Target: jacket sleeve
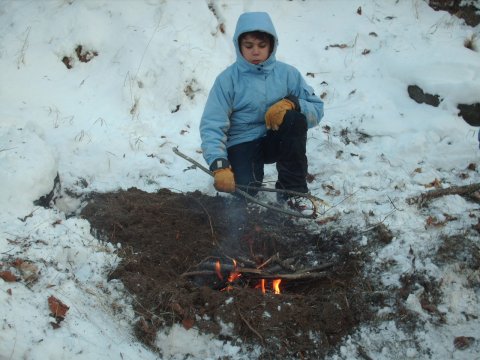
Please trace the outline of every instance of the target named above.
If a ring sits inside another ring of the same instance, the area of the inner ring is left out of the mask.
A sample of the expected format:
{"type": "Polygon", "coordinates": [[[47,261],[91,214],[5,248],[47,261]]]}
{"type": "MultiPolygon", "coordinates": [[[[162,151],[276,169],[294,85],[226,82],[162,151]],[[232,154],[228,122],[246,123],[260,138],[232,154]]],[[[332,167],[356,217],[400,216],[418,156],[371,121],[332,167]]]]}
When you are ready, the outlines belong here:
{"type": "Polygon", "coordinates": [[[200,123],[200,133],[203,156],[209,167],[214,160],[221,158],[227,159],[227,148],[226,150],[227,135],[230,125],[230,116],[232,112],[232,86],[226,81],[219,76],[215,81],[213,86],[210,92],[204,109],[200,123]]]}
{"type": "Polygon", "coordinates": [[[294,72],[295,83],[294,88],[291,92],[297,97],[299,102],[301,113],[306,116],[308,128],[316,127],[320,122],[324,115],[324,106],[323,102],[314,92],[313,88],[307,84],[299,71],[295,69],[294,72]]]}

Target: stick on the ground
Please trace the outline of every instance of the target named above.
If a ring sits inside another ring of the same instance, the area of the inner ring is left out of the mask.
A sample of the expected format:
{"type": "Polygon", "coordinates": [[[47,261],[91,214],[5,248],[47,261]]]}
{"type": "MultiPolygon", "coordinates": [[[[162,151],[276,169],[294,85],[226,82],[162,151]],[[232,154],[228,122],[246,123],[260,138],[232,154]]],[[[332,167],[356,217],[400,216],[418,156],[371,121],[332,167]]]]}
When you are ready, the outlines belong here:
{"type": "Polygon", "coordinates": [[[423,206],[426,202],[432,199],[444,196],[451,195],[459,195],[464,196],[469,195],[475,192],[480,190],[480,183],[470,184],[472,185],[458,186],[452,186],[448,188],[432,190],[415,197],[411,197],[407,199],[407,203],[411,205],[414,204],[418,204],[419,207],[423,206]]]}
{"type": "Polygon", "coordinates": [[[237,310],[238,313],[241,318],[245,323],[250,330],[256,335],[258,336],[263,346],[264,343],[264,340],[260,333],[254,328],[252,326],[243,315],[238,307],[239,306],[236,306],[237,310]]]}

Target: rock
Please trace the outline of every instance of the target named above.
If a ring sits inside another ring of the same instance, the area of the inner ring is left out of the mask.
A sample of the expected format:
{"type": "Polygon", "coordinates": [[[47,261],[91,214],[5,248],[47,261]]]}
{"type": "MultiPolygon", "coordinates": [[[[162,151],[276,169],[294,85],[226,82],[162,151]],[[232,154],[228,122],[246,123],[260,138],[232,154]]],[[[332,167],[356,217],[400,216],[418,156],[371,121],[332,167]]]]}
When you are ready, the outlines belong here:
{"type": "Polygon", "coordinates": [[[54,198],[57,197],[60,191],[61,187],[60,178],[58,172],[56,176],[56,178],[55,176],[53,187],[51,191],[49,193],[42,196],[38,199],[33,201],[34,205],[43,207],[48,208],[51,206],[51,203],[54,198]]]}
{"type": "Polygon", "coordinates": [[[432,106],[437,107],[438,107],[441,101],[441,100],[439,95],[434,95],[426,93],[418,86],[416,85],[409,85],[407,89],[409,96],[418,103],[425,103],[432,106]]]}
{"type": "Polygon", "coordinates": [[[460,110],[459,116],[461,116],[469,125],[474,126],[480,126],[480,103],[476,103],[472,104],[460,104],[456,107],[460,110]]]}

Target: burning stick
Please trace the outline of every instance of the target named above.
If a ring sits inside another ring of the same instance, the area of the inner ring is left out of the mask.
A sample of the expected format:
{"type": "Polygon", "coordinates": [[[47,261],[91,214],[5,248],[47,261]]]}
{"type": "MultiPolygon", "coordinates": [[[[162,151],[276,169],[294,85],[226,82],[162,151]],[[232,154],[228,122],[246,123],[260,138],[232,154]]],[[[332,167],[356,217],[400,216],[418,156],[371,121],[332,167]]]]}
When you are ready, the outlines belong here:
{"type": "MultiPolygon", "coordinates": [[[[236,272],[247,275],[251,278],[270,279],[296,280],[311,279],[318,279],[326,277],[328,274],[325,272],[319,272],[307,271],[285,274],[274,274],[264,271],[258,269],[244,268],[237,268],[236,272]]],[[[216,270],[201,270],[197,271],[185,272],[179,276],[185,277],[216,275],[218,276],[216,270]]]]}

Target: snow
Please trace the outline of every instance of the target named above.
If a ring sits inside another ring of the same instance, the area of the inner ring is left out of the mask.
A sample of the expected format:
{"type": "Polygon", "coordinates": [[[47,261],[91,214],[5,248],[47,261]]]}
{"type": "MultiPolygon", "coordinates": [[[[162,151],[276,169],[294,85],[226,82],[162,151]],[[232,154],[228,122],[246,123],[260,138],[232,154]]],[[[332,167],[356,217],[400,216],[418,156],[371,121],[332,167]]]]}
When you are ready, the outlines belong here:
{"type": "MultiPolygon", "coordinates": [[[[3,0],[0,5],[0,179],[0,264],[5,271],[15,258],[33,263],[38,275],[37,281],[0,282],[0,359],[155,359],[159,356],[137,341],[133,334],[133,300],[118,281],[106,281],[109,273],[119,261],[117,244],[105,244],[91,234],[89,222],[77,216],[82,204],[68,193],[104,192],[133,187],[152,192],[160,188],[215,194],[210,178],[200,171],[183,172],[189,164],[171,152],[173,146],[202,163],[198,124],[208,92],[217,74],[234,60],[235,54],[231,39],[238,16],[245,11],[269,11],[280,38],[278,59],[296,66],[325,102],[325,117],[320,126],[308,131],[309,172],[315,176],[310,192],[326,201],[327,216],[340,215],[331,226],[341,229],[356,225],[360,230],[382,222],[396,235],[392,242],[373,254],[372,270],[382,268],[381,277],[384,286],[399,286],[400,277],[413,271],[411,252],[415,255],[415,267],[442,283],[443,298],[439,310],[445,313],[445,323],[438,325],[420,304],[421,286],[412,291],[404,305],[418,314],[425,324],[408,334],[387,317],[392,308],[379,309],[377,322],[363,325],[345,339],[332,359],[360,359],[359,348],[374,359],[420,358],[431,359],[471,359],[480,357],[479,273],[453,265],[439,267],[430,258],[441,244],[441,236],[459,234],[480,247],[479,234],[472,229],[480,217],[480,206],[456,195],[433,200],[425,211],[404,201],[427,190],[426,186],[437,178],[443,187],[479,183],[479,171],[466,169],[472,163],[478,163],[479,153],[476,131],[458,116],[457,104],[480,102],[480,54],[464,47],[465,39],[476,39],[478,50],[479,26],[474,28],[442,11],[434,12],[424,1],[270,0],[155,1],[151,0],[3,0]],[[437,108],[415,102],[407,95],[407,86],[413,84],[444,99],[437,108]],[[62,186],[62,197],[52,209],[35,206],[33,202],[51,190],[58,172],[62,186]],[[53,328],[47,301],[51,294],[70,307],[58,330],[53,328]],[[478,340],[466,350],[455,349],[453,341],[456,336],[472,336],[478,340]],[[86,51],[99,53],[86,63],[80,62],[74,51],[79,44],[86,51]],[[447,214],[457,219],[437,228],[424,225],[429,215],[443,222],[447,214]],[[72,69],[67,69],[61,58],[71,57],[72,69]]],[[[191,329],[175,326],[157,335],[157,343],[164,359],[253,358],[259,355],[191,329]]],[[[275,171],[273,165],[266,169],[267,180],[274,180],[275,171]]],[[[368,244],[368,237],[362,238],[360,246],[368,244]]]]}

